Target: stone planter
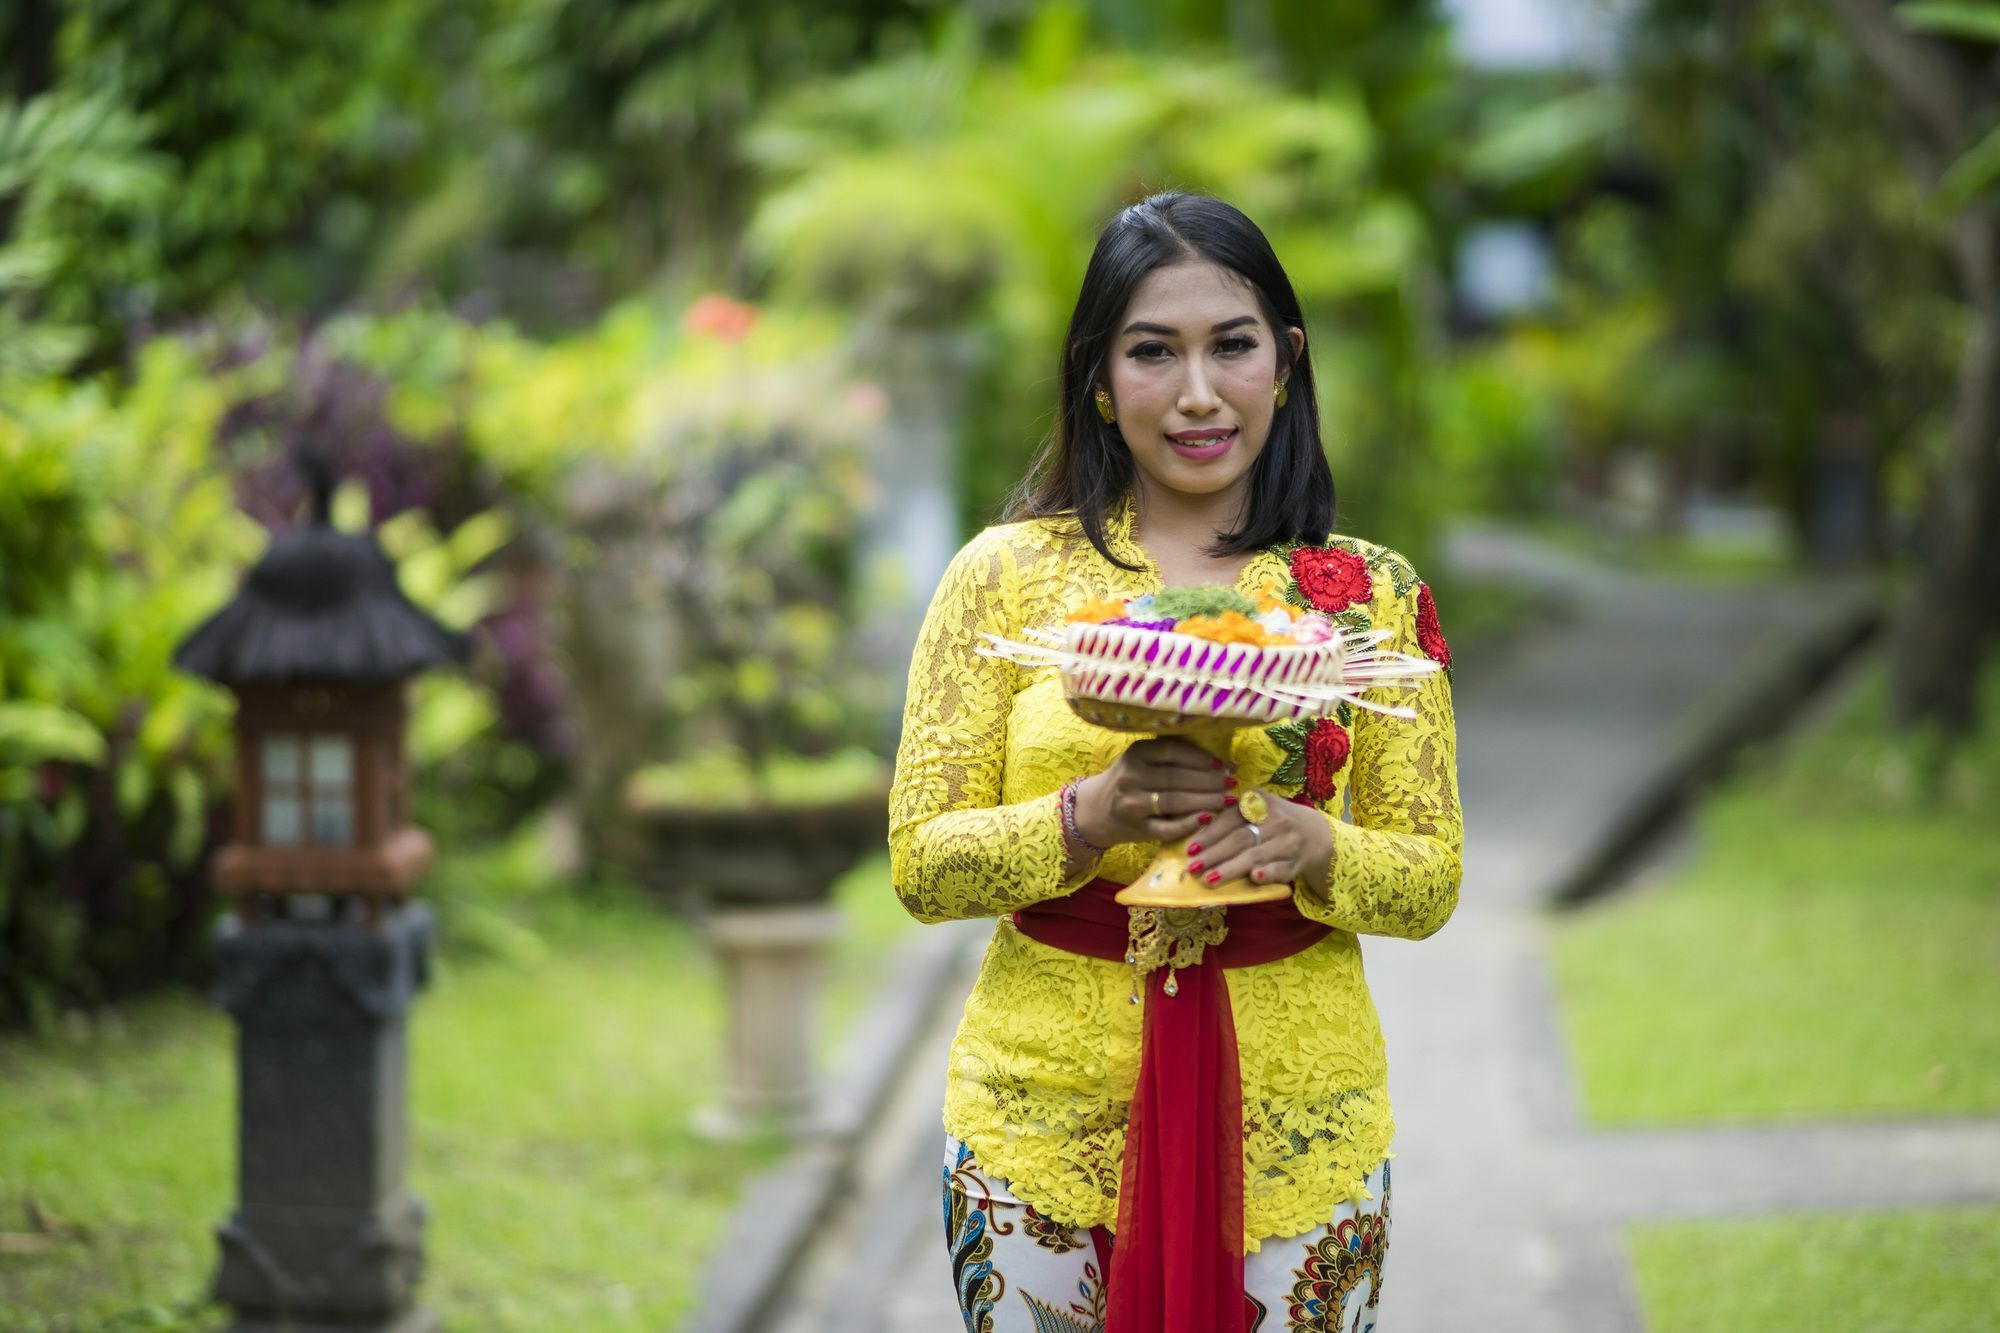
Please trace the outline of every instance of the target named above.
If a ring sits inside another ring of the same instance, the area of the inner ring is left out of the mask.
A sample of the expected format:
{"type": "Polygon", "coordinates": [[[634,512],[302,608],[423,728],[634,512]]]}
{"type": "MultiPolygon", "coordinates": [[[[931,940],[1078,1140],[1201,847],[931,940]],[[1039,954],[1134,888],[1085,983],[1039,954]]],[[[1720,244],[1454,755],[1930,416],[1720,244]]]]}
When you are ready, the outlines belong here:
{"type": "Polygon", "coordinates": [[[722,970],[727,1006],[723,1085],[718,1100],[696,1113],[696,1131],[715,1139],[735,1138],[773,1131],[795,1136],[817,1133],[824,1124],[824,1097],[816,1066],[818,1004],[827,952],[840,927],[839,913],[827,902],[834,882],[861,860],[886,846],[886,776],[880,785],[819,801],[749,802],[736,807],[646,800],[628,791],[627,812],[643,832],[647,881],[691,910],[722,970]]]}
{"type": "Polygon", "coordinates": [[[817,804],[751,804],[723,808],[628,802],[628,811],[642,830],[647,851],[642,873],[654,887],[698,911],[783,907],[824,903],[834,881],[866,856],[886,847],[886,784],[879,789],[817,804]]]}

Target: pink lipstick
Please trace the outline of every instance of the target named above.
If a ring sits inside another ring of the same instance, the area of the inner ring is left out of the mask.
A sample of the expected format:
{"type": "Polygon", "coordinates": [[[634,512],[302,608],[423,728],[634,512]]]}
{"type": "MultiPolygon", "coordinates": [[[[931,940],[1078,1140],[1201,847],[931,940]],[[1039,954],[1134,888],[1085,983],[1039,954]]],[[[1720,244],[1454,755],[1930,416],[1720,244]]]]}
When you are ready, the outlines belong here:
{"type": "Polygon", "coordinates": [[[1179,456],[1192,460],[1206,460],[1221,456],[1231,448],[1238,433],[1234,428],[1218,435],[1207,432],[1189,432],[1196,438],[1188,439],[1173,435],[1166,436],[1174,450],[1179,456]]]}

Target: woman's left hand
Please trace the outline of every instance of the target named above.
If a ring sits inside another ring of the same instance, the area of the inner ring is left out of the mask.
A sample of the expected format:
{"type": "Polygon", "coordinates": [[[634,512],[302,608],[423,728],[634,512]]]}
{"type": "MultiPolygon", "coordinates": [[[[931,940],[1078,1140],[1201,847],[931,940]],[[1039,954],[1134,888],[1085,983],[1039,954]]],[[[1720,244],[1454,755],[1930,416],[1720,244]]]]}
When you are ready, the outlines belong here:
{"type": "Polygon", "coordinates": [[[1262,792],[1268,810],[1255,834],[1240,813],[1240,803],[1234,803],[1192,839],[1189,872],[1210,888],[1241,878],[1264,884],[1287,882],[1301,883],[1317,895],[1324,892],[1323,878],[1333,852],[1332,835],[1326,816],[1312,806],[1298,804],[1282,796],[1262,792]]]}

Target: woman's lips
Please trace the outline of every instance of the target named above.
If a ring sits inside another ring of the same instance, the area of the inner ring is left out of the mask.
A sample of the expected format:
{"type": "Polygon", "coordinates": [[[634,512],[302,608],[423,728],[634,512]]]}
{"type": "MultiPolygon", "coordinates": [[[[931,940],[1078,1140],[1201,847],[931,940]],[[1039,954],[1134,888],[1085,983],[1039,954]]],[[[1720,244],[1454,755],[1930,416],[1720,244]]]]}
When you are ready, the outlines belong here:
{"type": "Polygon", "coordinates": [[[1225,435],[1211,439],[1191,442],[1168,436],[1169,443],[1178,455],[1193,460],[1204,460],[1217,457],[1228,451],[1237,436],[1237,431],[1232,429],[1225,435]]]}

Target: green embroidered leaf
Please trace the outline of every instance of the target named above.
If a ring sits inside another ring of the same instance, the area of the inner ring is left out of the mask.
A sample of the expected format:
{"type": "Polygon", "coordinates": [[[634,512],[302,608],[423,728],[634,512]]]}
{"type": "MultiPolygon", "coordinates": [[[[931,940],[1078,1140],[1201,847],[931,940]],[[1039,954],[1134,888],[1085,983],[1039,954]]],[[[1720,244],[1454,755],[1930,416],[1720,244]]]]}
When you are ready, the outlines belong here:
{"type": "Polygon", "coordinates": [[[1350,703],[1344,700],[1338,703],[1334,714],[1335,719],[1345,728],[1351,729],[1353,721],[1354,709],[1350,703]]]}
{"type": "Polygon", "coordinates": [[[1331,617],[1331,622],[1338,627],[1351,632],[1366,631],[1372,628],[1373,622],[1365,609],[1350,608],[1331,617]]]}
{"type": "Polygon", "coordinates": [[[1271,780],[1274,785],[1296,787],[1303,784],[1308,727],[1304,721],[1293,720],[1272,725],[1266,732],[1286,754],[1286,758],[1274,773],[1271,780]]]}
{"type": "Polygon", "coordinates": [[[1395,594],[1399,598],[1406,596],[1418,581],[1416,572],[1408,560],[1392,550],[1386,547],[1378,549],[1369,560],[1371,568],[1386,569],[1390,575],[1395,594]]]}

